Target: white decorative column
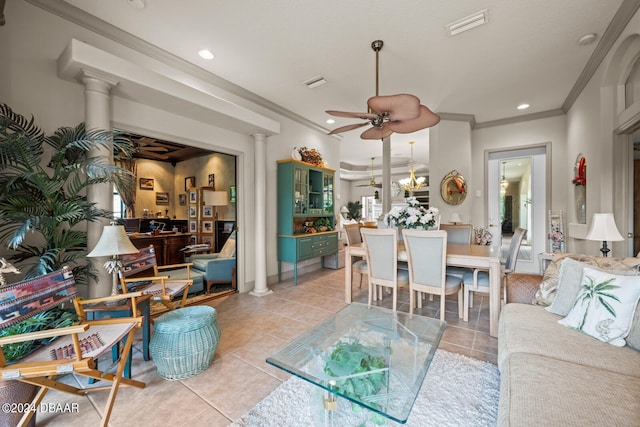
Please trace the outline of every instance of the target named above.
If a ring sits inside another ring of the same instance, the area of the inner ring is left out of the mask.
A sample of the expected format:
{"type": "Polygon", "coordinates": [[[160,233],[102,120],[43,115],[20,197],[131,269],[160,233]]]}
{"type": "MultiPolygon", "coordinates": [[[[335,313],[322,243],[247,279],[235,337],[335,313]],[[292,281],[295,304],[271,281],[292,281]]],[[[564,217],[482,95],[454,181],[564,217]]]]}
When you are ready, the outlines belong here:
{"type": "Polygon", "coordinates": [[[254,150],[255,184],[254,188],[255,194],[255,234],[254,238],[255,244],[255,285],[250,294],[256,296],[264,296],[273,293],[267,286],[266,251],[266,213],[266,135],[261,133],[253,134],[254,142],[254,150]]]}
{"type": "Polygon", "coordinates": [[[390,136],[388,136],[382,140],[383,151],[382,180],[382,198],[383,202],[382,211],[382,216],[391,210],[391,145],[390,136]]]}
{"type": "MultiPolygon", "coordinates": [[[[85,71],[82,81],[85,86],[85,126],[87,130],[111,130],[110,91],[118,82],[85,71]]],[[[87,201],[96,204],[98,208],[113,211],[113,186],[109,183],[90,185],[87,189],[87,201]]],[[[93,261],[97,274],[97,283],[89,283],[89,297],[93,298],[106,296],[110,295],[112,286],[112,276],[103,268],[104,259],[93,261]]],[[[89,222],[87,226],[88,250],[92,250],[100,238],[104,224],[108,224],[107,220],[100,222],[89,222]]],[[[113,161],[113,149],[106,147],[96,147],[90,151],[89,156],[105,156],[113,161]]]]}

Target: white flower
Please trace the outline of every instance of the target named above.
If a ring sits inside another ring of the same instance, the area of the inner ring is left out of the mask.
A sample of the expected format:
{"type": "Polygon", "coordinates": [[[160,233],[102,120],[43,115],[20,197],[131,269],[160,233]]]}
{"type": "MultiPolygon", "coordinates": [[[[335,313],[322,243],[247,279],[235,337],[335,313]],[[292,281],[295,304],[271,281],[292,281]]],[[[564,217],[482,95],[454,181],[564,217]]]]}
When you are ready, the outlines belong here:
{"type": "Polygon", "coordinates": [[[407,199],[407,207],[394,207],[385,215],[384,220],[385,224],[389,226],[412,228],[422,227],[426,228],[434,226],[439,212],[437,208],[432,208],[426,209],[421,206],[415,197],[407,199]]]}

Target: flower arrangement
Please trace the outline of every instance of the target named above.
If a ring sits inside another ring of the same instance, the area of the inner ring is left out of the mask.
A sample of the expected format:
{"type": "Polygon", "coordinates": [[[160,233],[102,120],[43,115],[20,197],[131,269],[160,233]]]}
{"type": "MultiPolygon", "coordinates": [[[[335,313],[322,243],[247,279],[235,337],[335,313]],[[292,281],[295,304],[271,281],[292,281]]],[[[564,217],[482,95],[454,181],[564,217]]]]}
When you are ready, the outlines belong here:
{"type": "Polygon", "coordinates": [[[576,175],[571,182],[576,186],[586,186],[586,161],[585,157],[581,157],[576,168],[576,175]]]}
{"type": "Polygon", "coordinates": [[[403,227],[409,229],[421,227],[426,229],[435,225],[439,216],[439,212],[437,208],[433,208],[426,209],[420,205],[415,197],[411,197],[407,199],[407,206],[403,207],[395,207],[384,216],[384,221],[387,226],[403,227]]]}
{"type": "Polygon", "coordinates": [[[476,245],[483,245],[487,246],[492,244],[492,235],[488,228],[473,227],[474,234],[474,238],[476,245]]]}
{"type": "Polygon", "coordinates": [[[324,162],[321,155],[317,150],[313,148],[309,149],[307,147],[303,147],[298,150],[301,156],[302,161],[319,167],[323,166],[324,162]]]}

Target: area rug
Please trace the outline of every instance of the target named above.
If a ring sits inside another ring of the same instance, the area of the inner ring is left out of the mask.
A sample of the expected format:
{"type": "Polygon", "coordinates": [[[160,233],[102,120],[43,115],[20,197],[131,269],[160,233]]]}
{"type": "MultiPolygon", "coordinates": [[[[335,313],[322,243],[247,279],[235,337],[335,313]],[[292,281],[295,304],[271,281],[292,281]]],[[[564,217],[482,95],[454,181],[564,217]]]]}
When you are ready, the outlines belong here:
{"type": "MultiPolygon", "coordinates": [[[[213,292],[209,294],[204,294],[196,295],[187,298],[186,306],[197,305],[203,304],[203,303],[232,294],[237,291],[231,289],[229,290],[225,290],[218,292],[213,292]]],[[[160,303],[156,303],[152,302],[150,306],[150,310],[151,316],[155,318],[155,317],[170,310],[167,307],[160,303]]],[[[174,300],[174,303],[178,304],[178,300],[174,300]]]]}
{"type": "MultiPolygon", "coordinates": [[[[412,427],[439,426],[496,426],[500,379],[497,367],[490,363],[438,349],[433,360],[410,415],[405,425],[412,427]]],[[[296,377],[291,377],[231,426],[254,427],[310,426],[323,424],[323,413],[318,402],[320,398],[318,387],[296,377]]],[[[369,411],[368,415],[356,414],[349,418],[340,420],[339,426],[378,426],[381,420],[369,411]]],[[[383,417],[386,426],[399,426],[403,425],[383,417]]],[[[340,404],[346,405],[349,413],[349,402],[340,398],[340,404]]]]}

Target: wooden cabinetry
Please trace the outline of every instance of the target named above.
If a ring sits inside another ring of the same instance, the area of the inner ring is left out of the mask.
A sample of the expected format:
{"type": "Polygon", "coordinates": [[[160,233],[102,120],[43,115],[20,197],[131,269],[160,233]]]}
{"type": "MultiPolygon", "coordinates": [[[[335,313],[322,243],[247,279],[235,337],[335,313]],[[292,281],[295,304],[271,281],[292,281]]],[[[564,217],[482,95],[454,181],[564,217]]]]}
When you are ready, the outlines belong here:
{"type": "Polygon", "coordinates": [[[161,234],[156,236],[152,235],[131,235],[130,239],[136,248],[141,249],[153,245],[155,250],[155,254],[158,265],[165,265],[178,264],[184,262],[184,258],[181,249],[190,244],[191,235],[183,233],[177,233],[173,234],[161,234]]]}
{"type": "Polygon", "coordinates": [[[335,226],[334,213],[334,179],[335,171],[331,169],[315,167],[309,164],[291,159],[278,161],[278,275],[280,280],[281,262],[291,262],[294,266],[294,284],[297,284],[297,262],[326,255],[337,254],[338,250],[338,233],[333,231],[335,226]],[[318,218],[326,218],[330,224],[329,231],[322,231],[315,233],[308,233],[310,227],[304,224],[314,223],[318,218]]]}

